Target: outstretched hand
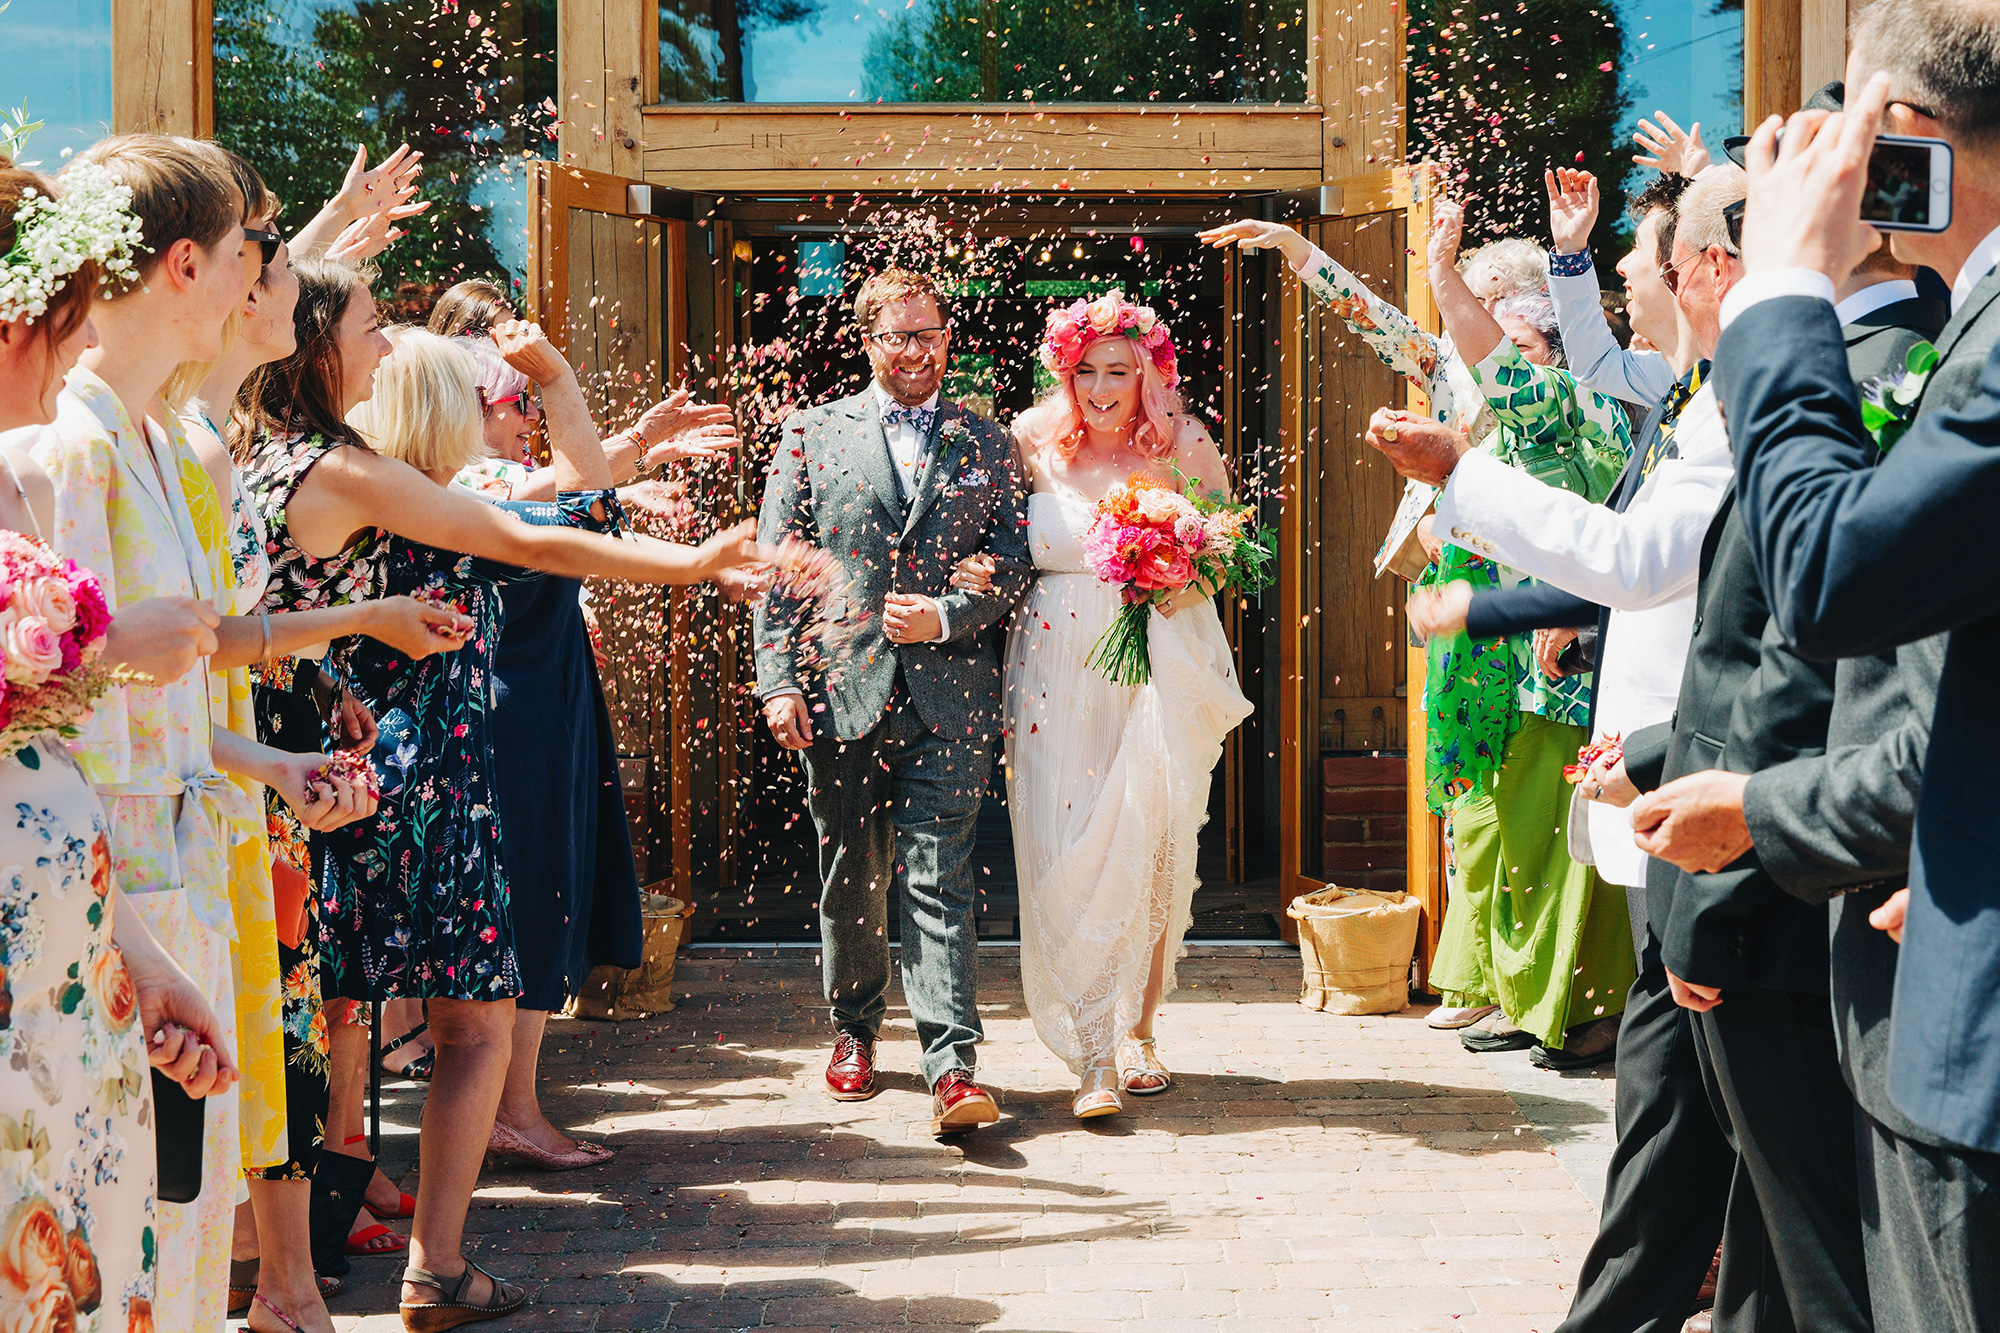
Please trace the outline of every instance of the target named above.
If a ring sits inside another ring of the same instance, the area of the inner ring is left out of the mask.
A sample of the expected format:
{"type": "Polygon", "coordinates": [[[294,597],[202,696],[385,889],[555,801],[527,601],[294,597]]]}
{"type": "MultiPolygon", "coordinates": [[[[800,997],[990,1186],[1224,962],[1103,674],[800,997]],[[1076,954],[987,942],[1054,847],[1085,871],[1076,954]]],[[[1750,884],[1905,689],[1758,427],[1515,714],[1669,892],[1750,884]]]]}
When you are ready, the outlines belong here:
{"type": "Polygon", "coordinates": [[[1701,173],[1710,164],[1710,153],[1701,138],[1699,121],[1684,132],[1664,111],[1654,111],[1658,125],[1642,118],[1633,137],[1634,141],[1649,154],[1634,155],[1633,161],[1639,165],[1656,168],[1664,174],[1675,174],[1691,179],[1701,173]]]}
{"type": "Polygon", "coordinates": [[[1555,251],[1560,254],[1575,254],[1588,248],[1590,235],[1599,217],[1600,199],[1598,182],[1592,173],[1570,168],[1545,169],[1545,182],[1550,208],[1550,228],[1555,251]]]}
{"type": "MultiPolygon", "coordinates": [[[[356,154],[332,203],[351,221],[407,205],[416,194],[423,154],[412,150],[405,142],[372,169],[367,166],[367,147],[358,144],[356,154]]],[[[410,216],[430,206],[425,202],[403,211],[402,216],[410,216]]]]}
{"type": "Polygon", "coordinates": [[[1311,253],[1311,243],[1295,228],[1283,224],[1252,219],[1240,219],[1199,233],[1198,239],[1211,247],[1226,248],[1235,245],[1247,251],[1277,248],[1287,261],[1295,265],[1303,263],[1311,253]]]}
{"type": "Polygon", "coordinates": [[[379,255],[407,233],[395,223],[430,207],[428,200],[413,204],[400,205],[358,218],[348,223],[327,249],[326,258],[356,265],[379,255]]]}
{"type": "Polygon", "coordinates": [[[1427,257],[1429,265],[1434,271],[1442,267],[1449,268],[1455,265],[1462,237],[1464,214],[1464,206],[1455,200],[1439,199],[1434,203],[1427,243],[1427,257]]]}
{"type": "Polygon", "coordinates": [[[724,403],[703,403],[696,400],[691,390],[682,387],[648,409],[632,427],[645,449],[640,465],[642,472],[675,461],[716,457],[741,445],[731,406],[724,403]]]}
{"type": "Polygon", "coordinates": [[[572,373],[570,365],[536,322],[522,320],[507,320],[495,325],[490,332],[490,337],[508,364],[539,386],[553,385],[572,373]]]}
{"type": "Polygon", "coordinates": [[[1809,110],[1795,114],[1787,123],[1774,115],[1761,124],[1745,150],[1749,184],[1740,251],[1748,274],[1789,267],[1821,271],[1838,287],[1881,243],[1881,233],[1860,218],[1861,201],[1878,126],[1889,102],[1890,77],[1878,72],[1856,97],[1851,91],[1845,115],[1809,110]]]}
{"type": "Polygon", "coordinates": [[[1402,476],[1433,486],[1443,486],[1461,458],[1471,447],[1467,433],[1433,420],[1394,409],[1381,408],[1370,419],[1365,438],[1370,445],[1383,453],[1402,476]]]}

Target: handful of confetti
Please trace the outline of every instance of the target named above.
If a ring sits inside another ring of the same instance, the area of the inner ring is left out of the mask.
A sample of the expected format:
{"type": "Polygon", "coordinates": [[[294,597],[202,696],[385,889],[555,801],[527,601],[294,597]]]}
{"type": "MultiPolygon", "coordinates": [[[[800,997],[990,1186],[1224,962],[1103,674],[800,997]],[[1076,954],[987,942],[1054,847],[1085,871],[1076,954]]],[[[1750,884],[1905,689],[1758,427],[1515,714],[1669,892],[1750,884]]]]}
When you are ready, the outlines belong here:
{"type": "Polygon", "coordinates": [[[370,798],[379,798],[380,790],[377,775],[367,755],[360,751],[341,750],[333,752],[328,763],[322,765],[310,775],[306,791],[307,804],[315,804],[320,799],[317,785],[335,777],[361,787],[370,798]]]}
{"type": "Polygon", "coordinates": [[[1580,783],[1588,774],[1592,765],[1601,760],[1614,765],[1623,757],[1622,736],[1618,733],[1610,733],[1579,749],[1578,763],[1565,766],[1563,773],[1566,780],[1572,784],[1580,783]]]}
{"type": "Polygon", "coordinates": [[[860,599],[847,595],[856,582],[830,553],[795,536],[787,536],[776,546],[769,570],[769,593],[786,604],[794,659],[800,669],[830,672],[850,655],[852,642],[870,617],[860,599]]]}

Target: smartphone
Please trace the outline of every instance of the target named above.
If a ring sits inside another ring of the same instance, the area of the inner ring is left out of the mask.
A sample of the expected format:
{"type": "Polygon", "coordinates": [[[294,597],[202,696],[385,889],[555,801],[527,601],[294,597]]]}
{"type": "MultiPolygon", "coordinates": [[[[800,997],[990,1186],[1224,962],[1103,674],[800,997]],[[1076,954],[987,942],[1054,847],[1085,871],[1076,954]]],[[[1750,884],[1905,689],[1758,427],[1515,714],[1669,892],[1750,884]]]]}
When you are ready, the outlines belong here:
{"type": "Polygon", "coordinates": [[[1871,154],[1867,180],[1862,199],[1861,217],[1881,230],[1935,233],[1945,231],[1951,223],[1953,155],[1950,145],[1942,139],[1906,136],[1879,135],[1871,154]]]}

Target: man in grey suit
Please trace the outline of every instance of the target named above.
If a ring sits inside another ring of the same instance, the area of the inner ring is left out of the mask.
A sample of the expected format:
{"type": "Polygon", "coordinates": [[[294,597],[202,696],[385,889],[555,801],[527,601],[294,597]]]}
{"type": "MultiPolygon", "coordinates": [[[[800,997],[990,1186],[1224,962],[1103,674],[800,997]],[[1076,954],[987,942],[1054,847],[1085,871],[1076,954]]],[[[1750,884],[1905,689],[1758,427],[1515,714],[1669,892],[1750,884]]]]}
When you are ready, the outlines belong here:
{"type": "Polygon", "coordinates": [[[826,662],[815,643],[801,641],[798,609],[779,596],[759,607],[755,619],[758,698],[777,742],[803,754],[820,851],[824,985],[837,1035],[825,1082],[836,1100],[864,1100],[878,1091],[874,1057],[889,984],[888,901],[895,892],[905,994],[922,1048],[922,1072],[933,1094],[932,1133],[966,1131],[999,1118],[995,1100],[972,1080],[981,1026],[976,1007],[975,887],[969,855],[1000,732],[1001,670],[988,632],[1006,616],[1028,587],[1023,475],[1014,443],[1000,427],[940,396],[950,337],[949,317],[937,286],[922,275],[891,268],[866,280],[853,307],[875,380],[859,394],[800,412],[786,421],[759,512],[761,541],[797,537],[831,553],[849,580],[845,620],[860,626],[826,662]],[[989,553],[998,565],[988,593],[970,593],[948,585],[957,562],[974,553],[989,553]]]}

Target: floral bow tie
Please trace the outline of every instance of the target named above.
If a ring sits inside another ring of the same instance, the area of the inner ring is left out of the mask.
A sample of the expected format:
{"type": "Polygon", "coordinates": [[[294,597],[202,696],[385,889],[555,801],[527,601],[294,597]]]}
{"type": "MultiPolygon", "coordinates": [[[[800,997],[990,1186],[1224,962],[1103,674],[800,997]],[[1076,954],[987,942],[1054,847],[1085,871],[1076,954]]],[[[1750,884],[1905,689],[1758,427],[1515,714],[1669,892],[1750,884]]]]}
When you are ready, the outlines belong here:
{"type": "Polygon", "coordinates": [[[906,424],[913,428],[919,436],[927,438],[938,411],[936,407],[912,406],[894,402],[883,410],[882,423],[886,432],[899,424],[906,424]]]}

